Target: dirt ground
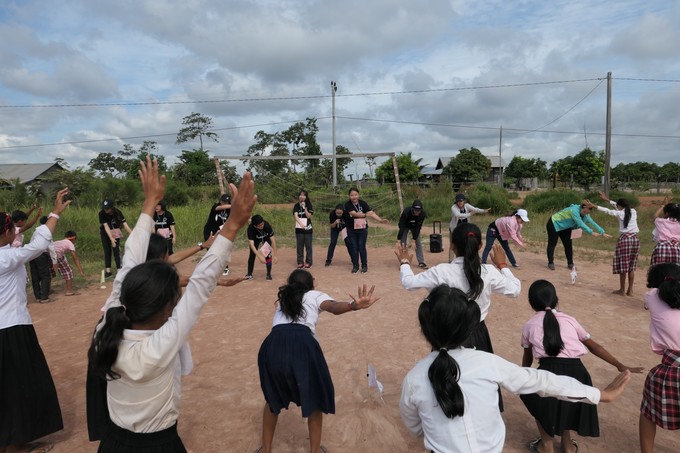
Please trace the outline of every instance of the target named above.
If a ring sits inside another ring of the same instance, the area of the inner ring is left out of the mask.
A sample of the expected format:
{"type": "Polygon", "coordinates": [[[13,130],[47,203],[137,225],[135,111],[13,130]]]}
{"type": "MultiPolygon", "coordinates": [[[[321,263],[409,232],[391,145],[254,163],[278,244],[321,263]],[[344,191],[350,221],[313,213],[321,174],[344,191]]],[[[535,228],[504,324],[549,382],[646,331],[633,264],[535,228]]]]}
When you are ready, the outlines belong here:
{"type": "MultiPolygon", "coordinates": [[[[320,318],[317,331],[333,377],[336,393],[336,414],[324,417],[323,443],[330,452],[423,452],[422,439],[413,439],[401,423],[398,406],[402,379],[415,362],[427,354],[429,349],[419,330],[416,310],[426,291],[407,292],[400,284],[396,259],[390,247],[369,248],[369,273],[351,275],[349,257],[339,247],[332,267],[323,267],[324,250],[317,246],[313,271],[317,288],[343,301],[360,283],[376,284],[376,293],[383,298],[370,309],[335,317],[325,312],[320,318]],[[368,364],[373,364],[384,387],[383,401],[369,398],[366,374],[368,364]]],[[[179,432],[190,452],[252,452],[259,446],[263,398],[260,390],[256,358],[260,344],[270,329],[277,289],[295,266],[294,250],[283,249],[273,271],[274,282],[265,281],[264,265],[256,264],[255,279],[230,288],[217,287],[190,337],[195,363],[193,374],[184,378],[179,432]]],[[[619,401],[599,406],[601,438],[578,438],[581,452],[637,452],[639,404],[646,371],[660,362],[650,350],[648,335],[648,315],[642,305],[646,268],[638,271],[634,297],[612,296],[611,291],[618,287],[618,276],[612,275],[609,259],[598,261],[586,260],[587,250],[576,250],[575,256],[579,274],[573,286],[559,244],[556,271],[547,270],[544,254],[517,251],[522,268],[514,273],[522,280],[523,292],[517,300],[494,295],[487,323],[498,355],[519,364],[521,360],[520,334],[523,323],[533,315],[526,298],[528,286],[536,279],[547,278],[557,286],[562,310],[576,317],[598,342],[625,364],[645,367],[645,374],[635,375],[619,401]]],[[[57,301],[44,305],[31,303],[29,307],[56,384],[64,417],[65,430],[49,437],[57,443],[54,452],[95,452],[98,444],[88,442],[85,415],[85,387],[86,353],[91,331],[100,314],[99,309],[110,290],[110,282],[104,290],[97,285],[81,289],[81,296],[67,297],[56,293],[57,301]]],[[[505,452],[525,452],[527,441],[536,436],[536,427],[518,397],[504,391],[506,435],[505,452]]],[[[297,407],[281,413],[275,437],[275,452],[308,452],[307,427],[297,407]]],[[[591,354],[583,358],[596,386],[604,386],[618,373],[614,368],[591,354]]],[[[680,452],[680,434],[659,429],[656,441],[657,452],[680,452]]],[[[231,270],[238,274],[245,273],[247,250],[241,249],[234,254],[231,270]]],[[[447,261],[447,253],[425,254],[430,266],[447,261]]],[[[181,272],[189,274],[195,262],[180,265],[181,272]]]]}

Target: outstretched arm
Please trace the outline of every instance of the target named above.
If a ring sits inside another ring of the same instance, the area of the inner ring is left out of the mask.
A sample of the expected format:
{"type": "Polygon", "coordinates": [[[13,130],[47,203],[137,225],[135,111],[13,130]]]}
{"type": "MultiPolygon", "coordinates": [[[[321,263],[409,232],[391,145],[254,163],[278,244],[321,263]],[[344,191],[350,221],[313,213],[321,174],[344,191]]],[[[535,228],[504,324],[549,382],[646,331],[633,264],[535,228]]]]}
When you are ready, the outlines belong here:
{"type": "Polygon", "coordinates": [[[326,300],[320,304],[320,309],[336,315],[344,314],[350,311],[355,311],[368,308],[380,299],[373,297],[373,292],[376,286],[372,286],[369,290],[366,284],[359,287],[357,299],[350,294],[351,302],[339,302],[332,300],[326,300]]]}
{"type": "Polygon", "coordinates": [[[624,365],[620,362],[614,357],[603,347],[592,339],[589,339],[582,342],[588,349],[592,353],[603,360],[615,367],[621,372],[628,370],[633,373],[640,373],[645,369],[642,367],[631,367],[624,365]]]}

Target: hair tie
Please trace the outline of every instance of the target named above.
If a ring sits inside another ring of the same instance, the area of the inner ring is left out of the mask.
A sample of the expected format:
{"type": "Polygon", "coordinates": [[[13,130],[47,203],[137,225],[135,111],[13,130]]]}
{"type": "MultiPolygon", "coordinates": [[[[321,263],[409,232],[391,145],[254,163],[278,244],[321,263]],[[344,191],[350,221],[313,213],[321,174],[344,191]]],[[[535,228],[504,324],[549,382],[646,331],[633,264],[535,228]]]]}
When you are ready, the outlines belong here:
{"type": "Polygon", "coordinates": [[[428,303],[430,302],[429,298],[425,298],[423,301],[423,302],[428,303]]]}
{"type": "Polygon", "coordinates": [[[669,281],[673,281],[677,280],[672,276],[670,275],[666,275],[664,278],[664,280],[669,281]]]}
{"type": "Polygon", "coordinates": [[[551,307],[547,307],[546,306],[545,311],[552,311],[552,308],[551,307]]]}
{"type": "Polygon", "coordinates": [[[474,237],[475,235],[475,233],[471,231],[470,230],[467,234],[468,237],[474,237]]]}
{"type": "Polygon", "coordinates": [[[438,350],[441,352],[446,352],[447,354],[448,350],[448,349],[444,347],[443,347],[438,350]]]}

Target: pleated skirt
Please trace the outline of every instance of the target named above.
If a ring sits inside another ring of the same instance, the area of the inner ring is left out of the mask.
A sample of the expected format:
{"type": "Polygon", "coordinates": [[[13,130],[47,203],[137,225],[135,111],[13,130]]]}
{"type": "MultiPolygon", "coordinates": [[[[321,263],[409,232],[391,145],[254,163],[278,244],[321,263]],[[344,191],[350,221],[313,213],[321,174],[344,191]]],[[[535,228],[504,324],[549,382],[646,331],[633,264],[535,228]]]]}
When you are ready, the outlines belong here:
{"type": "MultiPolygon", "coordinates": [[[[543,398],[536,394],[531,394],[519,396],[531,414],[541,425],[550,436],[560,436],[564,430],[576,431],[580,436],[589,437],[599,437],[599,423],[596,405],[563,401],[550,397],[543,398]]],[[[586,385],[592,385],[591,377],[579,358],[562,358],[548,357],[539,359],[539,369],[546,370],[558,375],[571,377],[586,385]]]]}
{"type": "Polygon", "coordinates": [[[111,423],[98,448],[98,453],[186,453],[186,450],[177,432],[177,424],[161,431],[150,433],[136,433],[129,431],[111,423]]]}
{"type": "Polygon", "coordinates": [[[328,367],[320,345],[308,327],[298,324],[275,325],[262,344],[258,354],[258,364],[261,387],[266,401],[272,413],[279,414],[282,409],[287,409],[291,402],[301,407],[303,417],[308,417],[315,411],[331,414],[335,413],[334,388],[328,367]]]}

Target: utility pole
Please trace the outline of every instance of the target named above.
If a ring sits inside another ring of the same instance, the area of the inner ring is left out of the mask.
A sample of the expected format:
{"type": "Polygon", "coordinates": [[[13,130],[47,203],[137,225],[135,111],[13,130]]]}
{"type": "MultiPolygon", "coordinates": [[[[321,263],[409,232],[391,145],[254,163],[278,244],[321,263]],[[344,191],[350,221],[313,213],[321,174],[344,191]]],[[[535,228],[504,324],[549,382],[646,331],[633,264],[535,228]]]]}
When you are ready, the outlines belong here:
{"type": "Polygon", "coordinates": [[[611,152],[611,102],[612,80],[612,72],[607,72],[607,97],[606,120],[606,131],[605,154],[605,164],[604,187],[604,192],[607,197],[609,197],[610,191],[610,174],[611,152]]]}
{"type": "Polygon", "coordinates": [[[499,175],[499,184],[502,189],[503,187],[503,171],[502,150],[502,142],[503,128],[501,124],[500,128],[499,147],[499,166],[500,170],[499,175]]]}
{"type": "Polygon", "coordinates": [[[332,153],[333,157],[332,161],[333,163],[332,167],[333,175],[333,188],[337,187],[337,168],[336,145],[336,127],[335,104],[335,99],[337,88],[337,82],[331,81],[332,107],[332,153]]]}

